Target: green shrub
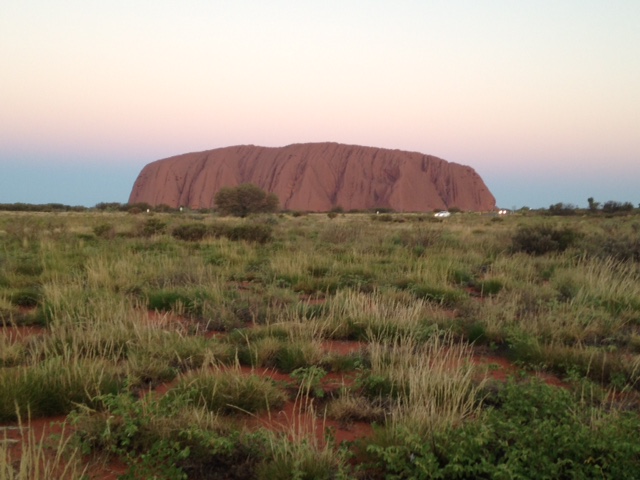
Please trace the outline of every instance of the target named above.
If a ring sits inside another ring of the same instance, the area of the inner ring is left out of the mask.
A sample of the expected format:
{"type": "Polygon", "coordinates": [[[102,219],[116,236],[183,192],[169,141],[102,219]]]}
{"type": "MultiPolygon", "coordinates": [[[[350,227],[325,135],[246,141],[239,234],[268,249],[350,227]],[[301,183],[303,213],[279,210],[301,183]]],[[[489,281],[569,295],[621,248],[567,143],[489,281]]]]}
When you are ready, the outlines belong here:
{"type": "Polygon", "coordinates": [[[178,308],[179,306],[186,307],[192,303],[192,300],[188,296],[181,292],[160,290],[162,291],[155,291],[148,294],[147,308],[150,310],[165,311],[170,311],[178,308]]]}
{"type": "Polygon", "coordinates": [[[610,412],[601,416],[593,416],[590,409],[572,398],[567,390],[535,382],[520,384],[510,382],[491,400],[496,406],[488,410],[481,417],[462,426],[435,433],[429,441],[408,432],[397,442],[386,444],[370,441],[365,452],[369,455],[369,470],[371,478],[570,478],[593,479],[607,478],[626,479],[640,478],[640,443],[635,432],[640,428],[640,420],[635,413],[610,412]]]}
{"type": "Polygon", "coordinates": [[[307,367],[309,366],[308,355],[308,349],[305,344],[292,343],[282,345],[275,355],[275,366],[280,370],[286,373],[292,372],[297,369],[307,367]]]}
{"type": "Polygon", "coordinates": [[[108,239],[113,239],[115,236],[115,227],[108,223],[102,223],[93,227],[93,231],[96,237],[108,239]]]}
{"type": "Polygon", "coordinates": [[[409,289],[415,297],[431,302],[445,306],[452,307],[461,302],[465,298],[465,294],[456,290],[445,288],[435,287],[428,285],[414,285],[409,286],[409,289]]]}
{"type": "Polygon", "coordinates": [[[149,237],[163,233],[165,231],[167,224],[164,222],[156,218],[148,218],[142,225],[140,229],[140,235],[144,237],[149,237]]]}
{"type": "Polygon", "coordinates": [[[372,399],[388,397],[395,395],[397,395],[398,391],[394,386],[392,380],[385,376],[373,374],[369,372],[361,374],[356,378],[356,387],[361,390],[362,394],[367,398],[372,399]]]}
{"type": "Polygon", "coordinates": [[[42,299],[42,295],[41,288],[37,286],[31,286],[33,287],[28,287],[14,291],[10,294],[9,299],[11,303],[18,306],[27,308],[36,307],[42,299]]]}
{"type": "Polygon", "coordinates": [[[153,291],[147,294],[147,307],[149,310],[166,311],[172,311],[179,313],[199,316],[202,315],[204,304],[207,300],[207,293],[201,290],[193,291],[167,290],[153,291]]]}
{"type": "Polygon", "coordinates": [[[71,360],[61,357],[52,357],[39,364],[0,369],[0,421],[15,420],[18,414],[25,417],[29,414],[33,417],[52,416],[65,414],[71,411],[76,404],[85,404],[95,406],[95,397],[102,394],[114,393],[123,386],[123,378],[112,368],[107,368],[103,362],[95,360],[71,360]]]}
{"type": "Polygon", "coordinates": [[[326,376],[327,372],[322,368],[315,366],[311,366],[309,367],[304,367],[298,368],[291,372],[290,376],[299,383],[303,392],[311,395],[317,398],[323,398],[325,393],[321,383],[322,379],[326,376]]]}
{"type": "Polygon", "coordinates": [[[584,239],[585,249],[591,255],[602,258],[611,257],[624,262],[629,261],[640,262],[640,236],[636,234],[612,234],[595,236],[591,236],[584,239]]]}
{"type": "Polygon", "coordinates": [[[476,288],[484,295],[490,296],[498,294],[502,290],[503,286],[503,282],[498,279],[489,279],[478,282],[476,288]]]}
{"type": "Polygon", "coordinates": [[[36,277],[40,276],[43,272],[43,266],[39,260],[31,258],[20,261],[18,265],[16,265],[15,269],[15,273],[25,276],[32,277],[36,277]]]}
{"type": "Polygon", "coordinates": [[[223,187],[215,194],[214,201],[218,212],[223,215],[231,215],[241,217],[245,217],[250,214],[257,213],[268,213],[277,212],[279,205],[279,198],[273,193],[267,193],[255,185],[247,183],[234,187],[223,187]]]}
{"type": "Polygon", "coordinates": [[[473,281],[473,275],[469,272],[465,270],[460,269],[456,269],[451,271],[449,275],[449,280],[453,283],[461,285],[470,285],[473,281]]]}
{"type": "Polygon", "coordinates": [[[216,417],[184,404],[181,398],[168,395],[158,400],[153,395],[141,401],[131,395],[104,395],[97,400],[104,406],[104,412],[93,412],[89,410],[75,411],[71,418],[75,426],[75,439],[85,453],[93,453],[115,455],[128,466],[128,472],[120,478],[194,479],[203,480],[208,478],[241,479],[255,478],[254,468],[262,458],[264,441],[261,435],[230,431],[219,424],[216,417]]]}
{"type": "Polygon", "coordinates": [[[244,241],[264,244],[272,239],[273,230],[271,226],[264,224],[243,224],[232,227],[225,234],[231,241],[244,241]]]}
{"type": "Polygon", "coordinates": [[[556,228],[546,224],[544,225],[528,226],[520,227],[512,238],[512,249],[517,252],[524,252],[533,255],[541,255],[554,252],[562,252],[574,244],[578,236],[577,232],[573,229],[569,227],[556,228]]]}
{"type": "Polygon", "coordinates": [[[198,223],[194,223],[190,224],[186,224],[180,225],[175,227],[172,232],[172,236],[177,239],[187,241],[199,241],[205,238],[208,234],[208,230],[205,224],[198,223]]]}

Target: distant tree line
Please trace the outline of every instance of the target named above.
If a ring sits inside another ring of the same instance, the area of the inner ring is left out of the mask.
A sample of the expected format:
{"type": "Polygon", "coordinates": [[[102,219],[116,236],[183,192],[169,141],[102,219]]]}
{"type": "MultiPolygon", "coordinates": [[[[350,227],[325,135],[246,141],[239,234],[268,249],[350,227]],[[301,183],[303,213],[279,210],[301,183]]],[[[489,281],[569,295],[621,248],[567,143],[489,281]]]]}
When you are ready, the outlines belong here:
{"type": "Polygon", "coordinates": [[[71,206],[58,203],[38,204],[19,203],[0,204],[0,211],[9,211],[32,212],[68,212],[70,211],[79,212],[85,211],[89,208],[82,206],[71,206]]]}
{"type": "Polygon", "coordinates": [[[117,212],[115,211],[128,212],[133,210],[144,211],[148,210],[158,212],[166,212],[177,211],[178,209],[172,208],[165,205],[152,206],[146,203],[137,203],[133,204],[114,202],[102,202],[97,204],[93,207],[77,206],[72,206],[59,203],[36,204],[32,204],[17,202],[19,203],[10,203],[0,204],[0,211],[41,212],[81,212],[93,210],[117,212]]]}
{"type": "Polygon", "coordinates": [[[555,216],[565,216],[589,213],[590,214],[621,215],[635,213],[635,211],[640,209],[640,205],[638,205],[638,209],[635,209],[633,204],[630,202],[620,202],[611,200],[601,204],[600,202],[595,201],[593,197],[588,197],[588,207],[586,210],[569,203],[558,203],[550,205],[547,211],[547,214],[555,216]]]}

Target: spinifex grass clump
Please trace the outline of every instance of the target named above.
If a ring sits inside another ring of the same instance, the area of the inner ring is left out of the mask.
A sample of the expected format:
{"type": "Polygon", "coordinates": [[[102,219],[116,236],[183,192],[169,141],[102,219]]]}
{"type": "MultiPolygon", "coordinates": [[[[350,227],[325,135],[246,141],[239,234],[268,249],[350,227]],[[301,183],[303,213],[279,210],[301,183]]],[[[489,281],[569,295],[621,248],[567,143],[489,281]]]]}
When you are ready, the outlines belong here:
{"type": "Polygon", "coordinates": [[[114,367],[101,360],[81,360],[67,356],[65,357],[51,357],[40,363],[0,369],[0,420],[15,420],[17,413],[24,415],[29,411],[32,417],[52,416],[65,414],[72,410],[74,404],[92,404],[96,396],[121,390],[124,384],[124,375],[114,367]]]}
{"type": "Polygon", "coordinates": [[[313,382],[323,373],[322,369],[312,368],[299,371],[301,377],[307,378],[299,385],[290,418],[286,418],[283,427],[267,432],[267,449],[263,459],[257,469],[256,478],[265,479],[316,478],[320,479],[339,478],[351,478],[353,473],[347,462],[348,451],[335,443],[330,431],[326,426],[326,417],[322,420],[323,415],[315,406],[313,382]]]}
{"type": "Polygon", "coordinates": [[[391,292],[376,291],[366,294],[349,290],[341,290],[327,303],[326,307],[314,321],[316,328],[325,338],[359,340],[369,340],[394,337],[401,334],[427,335],[436,318],[442,314],[436,308],[419,299],[415,299],[409,296],[396,295],[391,292]]]}
{"type": "MultiPolygon", "coordinates": [[[[267,452],[263,460],[256,468],[256,478],[262,480],[286,480],[294,478],[311,479],[353,478],[353,472],[348,463],[348,451],[333,444],[330,438],[323,438],[322,432],[318,432],[316,422],[312,420],[307,427],[294,422],[289,430],[281,433],[267,432],[267,452]]],[[[307,413],[314,420],[317,414],[313,406],[309,406],[307,413]]]]}
{"type": "Polygon", "coordinates": [[[256,413],[280,408],[286,399],[286,394],[275,385],[271,379],[252,374],[244,374],[238,369],[225,370],[204,370],[185,376],[172,391],[172,395],[187,398],[195,404],[206,408],[211,411],[226,414],[249,413],[256,413]]]}
{"type": "Polygon", "coordinates": [[[263,367],[276,368],[285,373],[290,373],[296,369],[319,364],[323,356],[319,341],[308,340],[297,338],[290,338],[287,333],[286,336],[278,338],[267,336],[261,338],[250,336],[233,340],[242,342],[237,345],[237,356],[241,364],[253,367],[263,367]]]}
{"type": "Polygon", "coordinates": [[[379,379],[380,385],[387,385],[388,392],[381,390],[380,394],[387,394],[396,400],[391,404],[389,423],[391,436],[398,435],[404,431],[410,431],[420,435],[430,435],[449,426],[455,425],[479,412],[480,402],[478,386],[474,381],[471,360],[472,351],[469,345],[456,343],[450,333],[444,333],[441,335],[433,335],[426,343],[421,343],[409,336],[399,337],[390,342],[373,343],[369,346],[371,363],[370,378],[379,379]]]}
{"type": "Polygon", "coordinates": [[[26,348],[21,342],[9,341],[5,336],[0,336],[0,367],[11,367],[19,365],[23,361],[26,356],[26,348]]]}
{"type": "Polygon", "coordinates": [[[34,308],[40,303],[42,296],[42,292],[38,285],[33,285],[28,287],[17,289],[10,292],[9,299],[12,304],[20,307],[29,308],[34,308]]]}

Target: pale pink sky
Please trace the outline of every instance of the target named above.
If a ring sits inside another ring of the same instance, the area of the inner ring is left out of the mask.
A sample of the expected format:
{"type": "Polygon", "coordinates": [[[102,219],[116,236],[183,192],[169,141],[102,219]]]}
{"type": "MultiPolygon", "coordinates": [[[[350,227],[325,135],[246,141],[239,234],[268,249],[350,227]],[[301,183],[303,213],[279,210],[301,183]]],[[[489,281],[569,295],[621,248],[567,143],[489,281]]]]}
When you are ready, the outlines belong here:
{"type": "Polygon", "coordinates": [[[100,201],[126,201],[138,171],[149,161],[181,153],[239,144],[278,146],[309,141],[329,141],[419,151],[476,168],[502,206],[544,206],[561,201],[586,205],[586,197],[640,203],[640,1],[492,1],[269,1],[206,2],[202,1],[70,1],[58,2],[4,0],[0,17],[0,150],[0,202],[94,204],[100,201]],[[72,170],[85,181],[76,183],[72,170]]]}

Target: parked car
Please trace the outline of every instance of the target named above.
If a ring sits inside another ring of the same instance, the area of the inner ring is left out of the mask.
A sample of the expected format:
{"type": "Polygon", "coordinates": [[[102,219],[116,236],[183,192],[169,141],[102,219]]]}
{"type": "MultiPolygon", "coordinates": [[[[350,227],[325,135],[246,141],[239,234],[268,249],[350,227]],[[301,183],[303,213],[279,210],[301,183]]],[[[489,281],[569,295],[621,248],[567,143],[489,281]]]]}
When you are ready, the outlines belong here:
{"type": "Polygon", "coordinates": [[[446,218],[450,216],[451,214],[450,212],[446,211],[442,211],[435,213],[435,215],[434,216],[438,218],[446,218]]]}

